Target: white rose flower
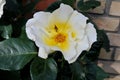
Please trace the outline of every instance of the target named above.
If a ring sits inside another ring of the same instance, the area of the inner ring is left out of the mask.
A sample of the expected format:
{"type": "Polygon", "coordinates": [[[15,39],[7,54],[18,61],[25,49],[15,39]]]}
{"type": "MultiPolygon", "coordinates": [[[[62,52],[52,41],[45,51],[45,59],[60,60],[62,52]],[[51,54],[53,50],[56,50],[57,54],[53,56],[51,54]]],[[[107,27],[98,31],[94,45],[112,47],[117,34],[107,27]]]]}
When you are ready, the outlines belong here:
{"type": "Polygon", "coordinates": [[[72,63],[76,61],[76,60],[83,50],[89,50],[92,44],[92,43],[96,41],[97,37],[96,29],[94,28],[93,24],[89,23],[87,23],[88,18],[86,17],[82,14],[77,11],[72,9],[73,8],[68,5],[62,4],[61,3],[60,8],[56,9],[55,11],[51,13],[49,12],[45,12],[41,11],[34,14],[33,18],[27,21],[26,26],[26,31],[28,38],[36,42],[34,43],[39,47],[39,51],[38,56],[40,56],[42,58],[46,59],[51,52],[56,51],[61,51],[65,59],[70,63],[72,63]]]}
{"type": "Polygon", "coordinates": [[[6,2],[5,0],[0,0],[0,19],[3,13],[3,7],[6,2]]]}

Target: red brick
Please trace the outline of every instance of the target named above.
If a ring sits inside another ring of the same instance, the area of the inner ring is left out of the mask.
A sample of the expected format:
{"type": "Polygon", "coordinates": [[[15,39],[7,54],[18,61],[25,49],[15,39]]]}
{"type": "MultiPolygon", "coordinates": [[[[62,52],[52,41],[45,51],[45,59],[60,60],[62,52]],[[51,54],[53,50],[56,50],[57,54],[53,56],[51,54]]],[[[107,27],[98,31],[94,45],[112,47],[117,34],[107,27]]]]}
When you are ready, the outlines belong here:
{"type": "Polygon", "coordinates": [[[120,1],[112,1],[112,3],[110,9],[110,13],[108,14],[116,16],[120,16],[120,1]]]}
{"type": "Polygon", "coordinates": [[[120,80],[120,75],[116,75],[118,76],[113,76],[109,78],[105,79],[106,80],[120,80]]]}
{"type": "Polygon", "coordinates": [[[114,59],[116,60],[120,60],[120,48],[117,48],[116,50],[114,59]]]}
{"type": "Polygon", "coordinates": [[[104,71],[109,73],[120,74],[120,63],[119,62],[111,61],[98,61],[98,64],[104,71]]]}
{"type": "Polygon", "coordinates": [[[108,33],[108,36],[110,41],[110,45],[115,46],[120,46],[120,34],[114,33],[108,33]]]}
{"type": "Polygon", "coordinates": [[[105,59],[110,60],[112,55],[113,50],[112,47],[110,52],[106,52],[105,49],[101,49],[99,57],[101,59],[105,59]]]}
{"type": "Polygon", "coordinates": [[[103,17],[94,17],[93,20],[101,30],[102,29],[109,31],[117,31],[118,29],[119,23],[119,19],[117,18],[103,17]]]}

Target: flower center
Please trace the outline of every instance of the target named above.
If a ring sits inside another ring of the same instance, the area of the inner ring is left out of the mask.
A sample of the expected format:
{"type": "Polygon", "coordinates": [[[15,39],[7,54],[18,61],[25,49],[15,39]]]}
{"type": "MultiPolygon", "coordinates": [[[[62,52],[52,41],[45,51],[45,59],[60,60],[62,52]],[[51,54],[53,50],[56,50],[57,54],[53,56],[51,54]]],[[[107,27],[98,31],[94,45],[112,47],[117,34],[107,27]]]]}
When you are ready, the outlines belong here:
{"type": "Polygon", "coordinates": [[[64,42],[66,40],[66,36],[63,34],[60,33],[56,35],[54,39],[55,39],[55,42],[60,43],[64,42]]]}

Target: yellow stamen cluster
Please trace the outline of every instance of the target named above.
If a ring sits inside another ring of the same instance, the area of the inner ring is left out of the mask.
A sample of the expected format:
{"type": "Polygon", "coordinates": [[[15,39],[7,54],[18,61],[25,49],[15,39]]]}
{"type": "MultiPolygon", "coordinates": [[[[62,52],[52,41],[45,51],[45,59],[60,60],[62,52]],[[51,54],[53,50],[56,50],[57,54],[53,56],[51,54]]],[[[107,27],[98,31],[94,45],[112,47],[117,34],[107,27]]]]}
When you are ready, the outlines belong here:
{"type": "Polygon", "coordinates": [[[65,41],[66,40],[66,36],[64,34],[58,33],[55,37],[54,39],[56,43],[61,43],[65,41]]]}

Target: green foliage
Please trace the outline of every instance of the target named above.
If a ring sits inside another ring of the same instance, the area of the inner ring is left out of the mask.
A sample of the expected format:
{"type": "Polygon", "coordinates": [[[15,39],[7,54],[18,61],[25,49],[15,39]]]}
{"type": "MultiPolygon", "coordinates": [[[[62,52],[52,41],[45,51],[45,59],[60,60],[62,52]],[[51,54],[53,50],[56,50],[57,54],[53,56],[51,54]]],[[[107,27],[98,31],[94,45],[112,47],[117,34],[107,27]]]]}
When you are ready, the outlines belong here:
{"type": "Polygon", "coordinates": [[[32,63],[30,69],[31,79],[34,80],[56,80],[57,72],[57,65],[55,61],[51,58],[49,58],[45,60],[44,60],[40,58],[35,58],[35,59],[32,63]]]}
{"type": "Polygon", "coordinates": [[[36,50],[34,45],[31,41],[27,40],[23,39],[25,40],[12,38],[10,39],[5,40],[1,42],[0,43],[0,69],[7,70],[18,70],[24,67],[24,65],[26,65],[34,56],[35,58],[36,52],[36,50]]]}
{"type": "Polygon", "coordinates": [[[8,26],[0,26],[1,28],[0,29],[1,37],[7,39],[9,39],[11,37],[12,31],[12,26],[10,25],[6,25],[8,26]]]}
{"type": "Polygon", "coordinates": [[[71,64],[72,76],[72,80],[86,80],[86,76],[84,70],[84,66],[77,61],[71,64]]]}
{"type": "Polygon", "coordinates": [[[59,51],[57,51],[53,53],[52,56],[48,56],[54,58],[54,60],[55,60],[57,64],[57,68],[58,70],[56,80],[71,80],[71,73],[70,64],[66,61],[65,60],[61,52],[59,51]]]}
{"type": "MultiPolygon", "coordinates": [[[[72,75],[71,80],[105,80],[103,79],[108,77],[108,74],[105,73],[107,72],[104,72],[101,68],[96,65],[96,63],[91,61],[85,56],[84,57],[82,56],[83,59],[81,60],[81,57],[79,57],[80,59],[79,59],[75,62],[71,64],[72,75]]],[[[86,53],[87,55],[87,52],[86,53]]]]}
{"type": "Polygon", "coordinates": [[[46,11],[51,12],[52,12],[58,8],[59,8],[60,4],[62,3],[70,5],[72,7],[74,7],[75,0],[60,0],[58,1],[57,1],[53,3],[49,6],[48,7],[46,10],[46,11]]]}
{"type": "Polygon", "coordinates": [[[46,10],[48,12],[52,12],[58,8],[59,8],[59,7],[61,3],[60,1],[57,1],[53,3],[49,6],[48,7],[46,10]]]}
{"type": "Polygon", "coordinates": [[[19,8],[20,4],[19,6],[18,0],[6,0],[6,2],[5,9],[6,9],[12,12],[19,13],[20,12],[19,8]]]}
{"type": "Polygon", "coordinates": [[[96,8],[96,7],[100,6],[100,2],[95,0],[90,0],[86,1],[82,0],[78,0],[80,1],[77,3],[77,8],[80,10],[84,12],[89,10],[92,9],[96,8]]]}
{"type": "Polygon", "coordinates": [[[97,34],[98,32],[98,41],[102,41],[103,42],[103,46],[102,46],[108,53],[110,50],[110,42],[107,35],[106,34],[104,30],[98,30],[97,34]]]}
{"type": "Polygon", "coordinates": [[[103,44],[102,42],[98,41],[96,43],[95,41],[92,45],[91,49],[88,51],[86,56],[87,56],[89,60],[94,61],[96,61],[97,60],[100,53],[100,50],[103,44]]]}
{"type": "Polygon", "coordinates": [[[107,74],[99,67],[94,63],[91,62],[91,63],[86,64],[85,69],[86,67],[86,76],[87,80],[105,80],[103,79],[108,77],[108,74],[107,74]]]}
{"type": "Polygon", "coordinates": [[[74,4],[75,0],[61,0],[62,3],[70,5],[72,7],[74,7],[74,4]]]}

